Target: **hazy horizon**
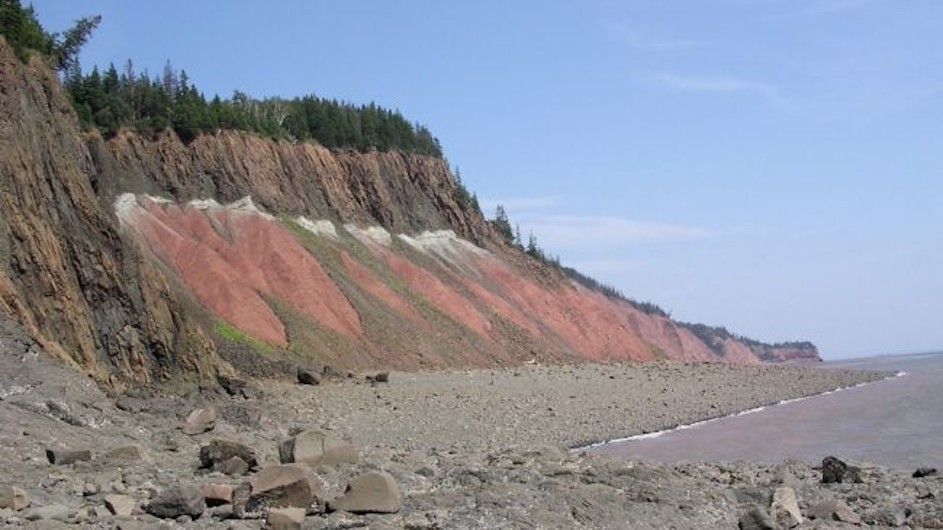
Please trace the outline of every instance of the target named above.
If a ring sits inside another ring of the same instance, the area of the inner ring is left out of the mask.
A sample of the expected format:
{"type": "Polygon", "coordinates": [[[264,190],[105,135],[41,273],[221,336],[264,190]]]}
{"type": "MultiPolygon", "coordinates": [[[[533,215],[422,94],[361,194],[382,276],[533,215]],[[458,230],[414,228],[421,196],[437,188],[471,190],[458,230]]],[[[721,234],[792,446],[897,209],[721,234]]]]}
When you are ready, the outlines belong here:
{"type": "Polygon", "coordinates": [[[641,301],[653,301],[681,321],[701,322],[764,341],[811,340],[826,359],[943,350],[943,217],[936,214],[943,190],[943,5],[927,0],[903,4],[889,0],[710,0],[696,4],[651,0],[623,3],[608,0],[454,4],[412,0],[393,4],[358,0],[323,5],[299,1],[264,4],[213,1],[140,3],[100,0],[80,2],[32,1],[41,21],[50,31],[61,31],[82,15],[101,14],[104,20],[80,56],[86,70],[132,59],[138,72],[159,73],[168,60],[210,97],[240,90],[259,97],[315,94],[360,103],[376,102],[428,126],[489,216],[500,203],[525,237],[532,232],[545,252],[641,301]]]}

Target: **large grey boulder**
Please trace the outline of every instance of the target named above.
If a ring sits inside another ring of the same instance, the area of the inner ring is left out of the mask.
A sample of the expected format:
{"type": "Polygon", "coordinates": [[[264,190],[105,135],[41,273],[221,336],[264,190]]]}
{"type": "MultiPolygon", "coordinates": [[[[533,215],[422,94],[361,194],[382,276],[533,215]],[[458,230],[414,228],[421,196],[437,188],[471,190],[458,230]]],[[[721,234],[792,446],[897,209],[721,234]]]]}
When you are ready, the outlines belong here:
{"type": "Polygon", "coordinates": [[[189,516],[195,519],[201,516],[206,509],[205,501],[200,488],[194,485],[175,484],[163,491],[146,506],[145,510],[152,515],[162,518],[175,519],[184,515],[189,516]]]}
{"type": "Polygon", "coordinates": [[[340,510],[356,514],[375,513],[396,513],[402,508],[403,498],[394,478],[386,472],[369,472],[351,480],[344,495],[329,502],[329,509],[334,510],[340,510]]]}
{"type": "Polygon", "coordinates": [[[303,465],[289,464],[287,465],[278,465],[264,468],[251,478],[249,482],[249,494],[244,508],[247,513],[258,513],[265,512],[272,508],[292,507],[301,508],[307,511],[313,505],[319,505],[326,496],[320,482],[310,469],[303,465]]]}
{"type": "Polygon", "coordinates": [[[822,466],[823,483],[844,483],[860,482],[860,467],[852,466],[837,458],[832,456],[828,456],[823,459],[822,466]]]}
{"type": "Polygon", "coordinates": [[[255,450],[250,447],[240,443],[221,439],[215,439],[208,444],[201,447],[200,454],[201,464],[203,468],[209,468],[217,471],[221,470],[225,463],[233,457],[237,457],[247,464],[249,469],[253,469],[258,466],[255,450]]]}
{"type": "Polygon", "coordinates": [[[355,464],[359,462],[359,451],[353,446],[329,434],[313,430],[307,430],[299,433],[293,437],[283,441],[279,447],[279,455],[281,463],[303,463],[311,465],[334,465],[342,463],[348,463],[355,464]]]}
{"type": "Polygon", "coordinates": [[[215,428],[217,417],[217,413],[216,408],[212,406],[202,408],[198,408],[194,410],[188,415],[182,428],[183,433],[190,436],[201,434],[210,431],[215,428]]]}

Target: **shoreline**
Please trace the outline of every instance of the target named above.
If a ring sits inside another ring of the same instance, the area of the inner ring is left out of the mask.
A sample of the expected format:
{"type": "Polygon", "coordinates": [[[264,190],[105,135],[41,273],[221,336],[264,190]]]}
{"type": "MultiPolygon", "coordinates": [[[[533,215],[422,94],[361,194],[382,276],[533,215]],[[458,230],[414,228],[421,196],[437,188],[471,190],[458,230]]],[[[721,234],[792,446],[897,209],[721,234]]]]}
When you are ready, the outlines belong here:
{"type": "MultiPolygon", "coordinates": [[[[5,469],[4,485],[20,487],[33,505],[19,511],[0,508],[0,525],[22,526],[46,513],[65,524],[130,527],[169,524],[145,510],[161,493],[181,486],[246,489],[260,472],[278,466],[283,442],[303,430],[320,431],[351,445],[358,458],[304,468],[320,493],[307,508],[302,527],[335,530],[356,527],[384,529],[502,528],[734,528],[746,518],[774,518],[773,494],[785,488],[793,492],[804,515],[830,499],[840,499],[873,528],[902,521],[917,528],[943,519],[943,479],[916,479],[900,471],[860,463],[862,484],[821,484],[822,473],[815,463],[785,462],[775,465],[745,462],[649,463],[567,449],[585,440],[679,424],[707,413],[734,413],[762,405],[882,379],[889,373],[807,367],[710,365],[674,363],[526,366],[504,369],[389,374],[388,382],[362,376],[322,381],[319,385],[244,380],[235,392],[207,386],[181,399],[139,390],[109,398],[75,372],[30,357],[21,362],[39,364],[0,381],[4,387],[25,389],[0,399],[0,410],[8,420],[0,431],[0,463],[5,469]],[[402,505],[389,515],[325,510],[326,504],[344,495],[353,480],[370,472],[385,472],[402,494],[402,505]],[[233,473],[198,468],[203,448],[221,439],[250,447],[260,469],[233,473]],[[54,466],[47,459],[46,448],[63,446],[91,452],[91,461],[54,466]],[[212,407],[218,415],[207,431],[187,436],[181,427],[197,407],[212,407]],[[104,506],[118,495],[132,508],[130,514],[114,515],[104,506]],[[128,462],[108,456],[130,445],[138,455],[128,462]]],[[[235,497],[198,515],[177,515],[171,524],[184,528],[264,528],[264,515],[240,516],[235,497]]]]}
{"type": "Polygon", "coordinates": [[[657,438],[665,434],[683,430],[693,429],[697,427],[719,421],[764,411],[771,408],[811,399],[865,386],[896,378],[908,376],[908,372],[899,371],[878,380],[860,382],[852,385],[829,390],[815,394],[782,400],[768,405],[763,405],[726,415],[713,417],[657,431],[642,433],[621,438],[617,438],[570,449],[574,452],[601,448],[609,445],[632,441],[657,438]]]}

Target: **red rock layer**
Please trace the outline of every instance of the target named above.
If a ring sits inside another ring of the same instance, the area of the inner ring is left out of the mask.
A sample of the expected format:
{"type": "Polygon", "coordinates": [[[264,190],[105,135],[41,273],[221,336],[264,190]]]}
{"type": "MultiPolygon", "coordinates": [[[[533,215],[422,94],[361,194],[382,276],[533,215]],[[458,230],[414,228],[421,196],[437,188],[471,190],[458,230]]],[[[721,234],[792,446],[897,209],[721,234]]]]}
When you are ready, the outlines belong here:
{"type": "Polygon", "coordinates": [[[301,246],[291,234],[277,223],[258,213],[215,207],[203,211],[191,205],[179,206],[141,198],[141,206],[134,209],[131,219],[133,226],[144,238],[155,254],[165,259],[206,308],[219,317],[253,336],[278,346],[288,346],[285,327],[264,297],[272,296],[287,303],[290,307],[314,321],[348,337],[361,337],[363,333],[358,315],[315,258],[301,246]]]}

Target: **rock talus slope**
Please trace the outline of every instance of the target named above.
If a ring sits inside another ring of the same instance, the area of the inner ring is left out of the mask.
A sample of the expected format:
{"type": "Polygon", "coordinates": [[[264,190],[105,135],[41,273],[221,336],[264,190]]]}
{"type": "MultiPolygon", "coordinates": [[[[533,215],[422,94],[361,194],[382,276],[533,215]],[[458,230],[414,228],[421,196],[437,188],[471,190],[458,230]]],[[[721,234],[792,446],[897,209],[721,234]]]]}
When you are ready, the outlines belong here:
{"type": "MultiPolygon", "coordinates": [[[[350,368],[385,367],[403,368],[481,366],[518,363],[535,358],[548,361],[664,358],[745,363],[759,362],[755,349],[734,339],[710,346],[683,326],[570,282],[560,271],[530,259],[501,242],[482,215],[466,199],[444,160],[399,152],[355,152],[225,131],[203,135],[186,144],[169,131],[147,138],[126,130],[109,139],[81,131],[56,76],[36,60],[26,66],[0,41],[0,256],[0,309],[17,320],[44,348],[106,383],[200,380],[237,369],[265,371],[266,367],[318,363],[350,368]]],[[[783,351],[779,357],[786,361],[797,353],[783,351]]]]}

